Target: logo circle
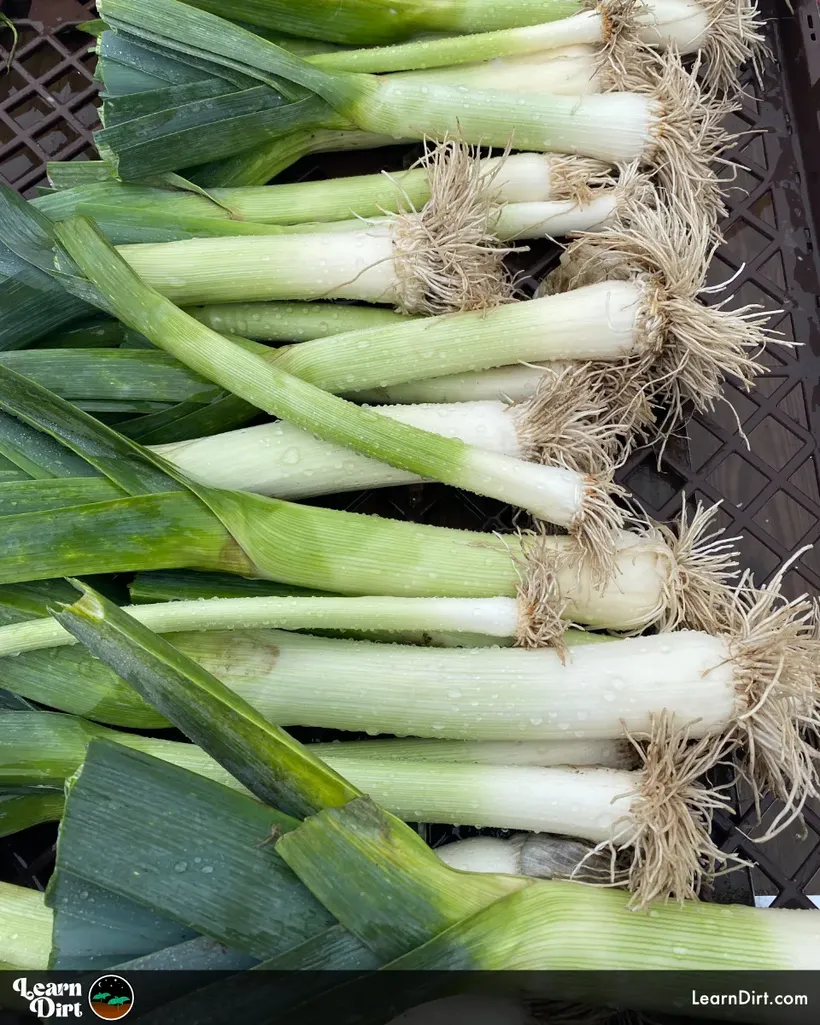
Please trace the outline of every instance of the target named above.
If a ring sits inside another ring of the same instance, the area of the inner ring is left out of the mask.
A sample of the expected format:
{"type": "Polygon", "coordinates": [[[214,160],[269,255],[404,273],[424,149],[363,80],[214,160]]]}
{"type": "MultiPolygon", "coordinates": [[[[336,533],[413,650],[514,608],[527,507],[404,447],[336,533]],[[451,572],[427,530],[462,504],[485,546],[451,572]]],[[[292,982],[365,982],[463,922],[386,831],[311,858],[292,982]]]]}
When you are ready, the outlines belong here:
{"type": "Polygon", "coordinates": [[[133,1006],[134,1000],[134,992],[130,983],[122,977],[112,974],[108,974],[101,977],[94,982],[88,993],[88,1004],[93,1014],[98,1018],[110,1021],[120,1020],[129,1014],[133,1006]]]}

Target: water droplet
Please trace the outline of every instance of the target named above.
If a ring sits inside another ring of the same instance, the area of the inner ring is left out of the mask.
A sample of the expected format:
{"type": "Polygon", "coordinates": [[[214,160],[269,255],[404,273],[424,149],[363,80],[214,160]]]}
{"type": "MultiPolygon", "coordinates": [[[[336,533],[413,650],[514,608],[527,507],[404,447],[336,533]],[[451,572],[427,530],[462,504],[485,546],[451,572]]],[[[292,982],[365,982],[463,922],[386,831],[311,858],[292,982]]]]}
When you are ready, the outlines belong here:
{"type": "Polygon", "coordinates": [[[214,872],[213,866],[208,865],[204,865],[202,869],[202,872],[206,874],[210,874],[214,872]]]}
{"type": "Polygon", "coordinates": [[[461,690],[457,688],[452,688],[447,691],[447,696],[454,699],[458,699],[462,694],[461,690]]]}
{"type": "Polygon", "coordinates": [[[299,463],[300,459],[300,453],[298,449],[294,447],[291,447],[284,452],[281,458],[282,463],[286,465],[295,465],[299,463]]]}
{"type": "Polygon", "coordinates": [[[529,722],[534,726],[539,726],[543,721],[543,717],[530,717],[529,722]]]}
{"type": "Polygon", "coordinates": [[[188,867],[188,863],[185,861],[178,861],[174,866],[174,871],[178,873],[182,873],[186,871],[188,867]]]}

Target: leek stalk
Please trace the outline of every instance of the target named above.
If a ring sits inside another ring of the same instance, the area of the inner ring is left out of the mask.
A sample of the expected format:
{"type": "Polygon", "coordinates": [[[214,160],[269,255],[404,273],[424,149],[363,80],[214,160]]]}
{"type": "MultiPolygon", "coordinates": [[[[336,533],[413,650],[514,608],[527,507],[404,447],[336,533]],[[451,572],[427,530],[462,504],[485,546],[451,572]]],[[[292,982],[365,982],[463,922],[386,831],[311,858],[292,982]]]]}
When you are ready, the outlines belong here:
{"type": "Polygon", "coordinates": [[[647,72],[651,83],[640,92],[571,97],[542,94],[532,96],[489,90],[467,92],[450,86],[344,72],[326,73],[278,47],[215,16],[166,0],[102,0],[102,14],[114,30],[138,37],[149,30],[152,38],[175,52],[207,52],[211,60],[266,82],[285,79],[322,97],[337,113],[360,129],[397,138],[441,138],[459,132],[466,143],[504,148],[511,143],[517,149],[575,153],[609,162],[626,163],[638,160],[658,168],[664,181],[683,181],[691,209],[697,209],[704,194],[715,191],[714,177],[708,185],[710,162],[726,144],[716,114],[701,97],[695,75],[685,72],[675,56],[658,61],[656,72],[647,72]]]}
{"type": "Polygon", "coordinates": [[[491,3],[487,0],[447,0],[433,4],[421,4],[407,0],[348,3],[342,11],[333,0],[320,0],[306,8],[297,0],[229,0],[228,4],[215,0],[196,0],[194,6],[284,34],[345,44],[372,45],[408,37],[421,32],[440,32],[451,33],[486,30],[542,21],[548,14],[560,19],[578,10],[578,4],[570,0],[551,0],[546,4],[538,0],[506,0],[502,3],[491,3]]]}
{"type": "MultiPolygon", "coordinates": [[[[274,628],[285,630],[315,630],[374,631],[388,635],[395,631],[442,632],[484,635],[498,642],[515,639],[519,632],[528,629],[526,616],[515,600],[510,598],[478,599],[363,597],[356,598],[271,596],[261,597],[178,600],[126,607],[128,613],[159,634],[196,631],[274,628]]],[[[58,623],[46,618],[0,626],[0,657],[71,645],[77,642],[58,623]]],[[[570,647],[608,641],[606,636],[571,629],[564,639],[570,647]]]]}
{"type": "MultiPolygon", "coordinates": [[[[191,478],[209,486],[254,492],[297,501],[317,495],[419,482],[420,477],[321,441],[280,421],[214,436],[157,446],[153,449],[191,478]]],[[[606,467],[616,444],[617,428],[602,430],[597,438],[583,431],[577,436],[573,429],[577,417],[574,410],[582,405],[584,379],[578,382],[566,416],[559,399],[576,383],[570,370],[562,376],[546,376],[535,400],[511,408],[500,402],[492,402],[374,407],[381,415],[509,457],[561,465],[593,473],[606,467]]],[[[589,409],[595,409],[594,396],[590,391],[589,409]]]]}
{"type": "Polygon", "coordinates": [[[706,59],[706,79],[724,90],[737,92],[739,68],[763,50],[762,22],[755,4],[737,0],[646,0],[637,10],[604,0],[591,9],[545,23],[407,43],[385,47],[318,53],[307,58],[312,65],[331,71],[372,73],[441,67],[521,55],[548,53],[556,48],[581,45],[605,48],[603,69],[617,80],[629,66],[637,42],[664,48],[672,47],[682,54],[703,53],[706,59]]]}
{"type": "Polygon", "coordinates": [[[44,970],[48,968],[51,944],[52,912],[45,906],[42,892],[0,881],[0,968],[19,970],[44,970]]]}
{"type": "MultiPolygon", "coordinates": [[[[166,211],[172,215],[221,219],[239,235],[245,221],[261,224],[290,224],[344,220],[352,216],[371,217],[409,207],[420,209],[432,196],[431,174],[427,167],[418,167],[392,175],[385,173],[257,187],[209,189],[208,197],[189,192],[115,182],[66,190],[33,202],[52,220],[63,220],[76,213],[79,203],[90,217],[98,206],[126,209],[150,215],[166,211]]],[[[488,158],[479,165],[486,175],[498,203],[518,203],[568,199],[585,186],[603,180],[602,169],[592,161],[547,154],[522,153],[503,158],[488,158]]],[[[426,160],[431,163],[447,154],[447,149],[433,152],[426,160]]]]}
{"type": "Polygon", "coordinates": [[[569,528],[582,542],[589,557],[605,568],[613,550],[612,530],[619,527],[623,517],[610,498],[611,482],[557,467],[543,467],[482,450],[399,423],[336,398],[288,374],[210,330],[151,289],[114,252],[88,222],[73,220],[54,226],[58,237],[70,254],[116,310],[122,320],[198,372],[261,409],[360,453],[422,475],[521,506],[534,514],[569,528]]]}

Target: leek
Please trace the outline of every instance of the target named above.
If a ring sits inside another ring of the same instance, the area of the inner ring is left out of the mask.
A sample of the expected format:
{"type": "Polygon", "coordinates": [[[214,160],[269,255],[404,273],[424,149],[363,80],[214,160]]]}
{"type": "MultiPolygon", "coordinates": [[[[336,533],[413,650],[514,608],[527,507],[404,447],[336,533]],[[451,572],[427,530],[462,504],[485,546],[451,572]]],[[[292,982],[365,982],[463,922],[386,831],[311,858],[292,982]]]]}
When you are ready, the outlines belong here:
{"type": "MultiPolygon", "coordinates": [[[[559,765],[552,768],[459,762],[415,762],[350,755],[336,758],[336,745],[308,745],[306,754],[315,756],[401,819],[521,829],[582,837],[603,850],[625,851],[635,848],[652,861],[660,854],[669,860],[663,868],[652,865],[657,875],[645,900],[673,892],[679,897],[694,896],[707,867],[698,861],[731,861],[708,841],[712,812],[728,803],[719,790],[709,791],[695,782],[728,748],[707,742],[688,748],[689,732],[676,733],[666,718],[660,719],[642,751],[643,767],[638,771],[559,765]]],[[[58,785],[61,775],[71,775],[93,738],[114,741],[236,789],[238,781],[203,750],[193,745],[117,733],[58,715],[8,713],[0,717],[3,739],[0,775],[8,781],[58,785]]],[[[587,877],[591,867],[586,849],[575,866],[587,877]]],[[[608,859],[601,859],[599,882],[612,874],[608,859]]],[[[631,888],[637,889],[640,869],[636,866],[631,888]]]]}
{"type": "Polygon", "coordinates": [[[206,52],[214,63],[239,69],[263,82],[285,79],[320,96],[342,117],[360,129],[397,138],[440,138],[459,132],[466,143],[503,148],[511,144],[517,149],[568,152],[616,163],[640,161],[658,169],[661,179],[686,193],[688,209],[699,210],[705,202],[714,203],[715,181],[709,165],[728,142],[718,122],[728,106],[703,98],[697,82],[697,69],[688,74],[674,54],[659,59],[644,71],[639,91],[575,97],[540,94],[533,96],[491,90],[463,91],[458,87],[358,74],[324,72],[278,47],[219,18],[170,0],[101,0],[105,19],[115,31],[138,37],[145,32],[173,52],[206,52]]]}
{"type": "Polygon", "coordinates": [[[424,4],[401,0],[396,3],[380,0],[365,3],[355,0],[340,10],[334,0],[321,0],[306,7],[297,0],[230,0],[228,4],[215,0],[196,0],[194,6],[289,35],[346,44],[374,45],[424,32],[454,32],[486,30],[543,20],[547,13],[558,19],[576,12],[579,5],[571,0],[550,0],[546,5],[540,0],[514,0],[501,4],[491,3],[486,0],[448,0],[444,3],[424,4]]]}
{"type": "MultiPolygon", "coordinates": [[[[773,589],[739,596],[731,628],[716,636],[688,631],[571,647],[564,656],[552,649],[428,649],[370,642],[333,640],[268,630],[170,634],[171,643],[251,704],[266,719],[288,726],[298,725],[462,741],[595,741],[617,739],[624,734],[665,737],[664,750],[680,732],[680,754],[687,772],[730,744],[743,743],[748,755],[743,769],[762,791],[769,790],[787,804],[772,829],[792,820],[817,787],[811,738],[818,728],[816,686],[813,667],[817,647],[808,600],[786,603],[773,589]],[[689,739],[698,739],[697,755],[685,751],[689,739]]],[[[522,818],[491,824],[574,833],[567,827],[525,825],[529,799],[538,810],[550,779],[519,765],[502,781],[481,767],[452,769],[461,783],[449,786],[445,770],[407,759],[401,774],[392,762],[383,767],[385,779],[391,772],[402,800],[421,799],[420,780],[429,772],[432,791],[441,784],[441,801],[451,800],[467,786],[473,803],[429,816],[485,825],[490,814],[520,814],[522,818]]],[[[27,683],[25,655],[8,663],[7,686],[53,706],[83,708],[99,718],[105,704],[119,708],[119,722],[130,704],[137,717],[143,704],[111,674],[88,659],[77,662],[70,647],[48,660],[49,674],[59,681],[51,685],[36,668],[27,683]],[[64,680],[75,673],[84,683],[67,693],[64,680]]],[[[38,632],[36,623],[4,628],[25,637],[25,628],[38,632]]],[[[652,772],[663,773],[670,769],[660,758],[652,772]]],[[[133,612],[143,618],[145,606],[133,612]]]]}
{"type": "MultiPolygon", "coordinates": [[[[459,599],[435,598],[397,598],[386,596],[375,598],[295,597],[274,597],[220,598],[169,601],[156,604],[140,604],[126,608],[130,615],[159,634],[194,631],[243,630],[273,627],[284,630],[312,630],[377,631],[388,635],[395,631],[448,632],[467,635],[482,634],[499,642],[525,636],[530,626],[524,609],[512,598],[459,599]]],[[[54,621],[39,618],[29,621],[0,626],[0,657],[75,644],[73,638],[54,621]]],[[[564,638],[571,648],[581,644],[606,642],[607,638],[573,629],[564,638]]]]}
{"type": "Polygon", "coordinates": [[[445,864],[461,871],[498,873],[550,879],[583,876],[585,868],[592,879],[596,867],[599,873],[602,867],[592,855],[592,845],[583,841],[547,834],[520,833],[505,839],[483,836],[453,841],[434,850],[445,864]]]}
{"type": "Polygon", "coordinates": [[[756,5],[745,0],[646,0],[637,8],[603,0],[592,9],[546,23],[408,43],[388,47],[320,53],[308,57],[308,62],[325,70],[372,73],[439,67],[530,54],[542,54],[562,47],[582,45],[603,48],[603,70],[618,83],[638,71],[629,64],[641,58],[635,44],[639,42],[664,48],[671,47],[684,54],[702,53],[706,61],[706,79],[725,91],[739,91],[738,70],[751,58],[757,58],[764,49],[761,18],[756,5]]]}
{"type": "Polygon", "coordinates": [[[89,222],[71,220],[55,226],[56,236],[125,322],[193,368],[259,408],[363,454],[437,480],[521,506],[534,514],[568,528],[581,542],[588,556],[605,572],[614,554],[613,532],[624,518],[611,499],[614,486],[605,474],[594,477],[559,467],[543,467],[478,449],[413,428],[340,400],[280,370],[243,348],[231,343],[184,313],[149,287],[115,254],[89,222]]]}
{"type": "MultiPolygon", "coordinates": [[[[508,404],[525,401],[534,397],[548,369],[531,364],[522,363],[480,371],[467,372],[350,393],[347,397],[355,401],[380,404],[446,403],[481,401],[502,401],[508,404]]],[[[549,370],[560,373],[562,368],[559,363],[548,364],[549,370]]]]}
{"type": "Polygon", "coordinates": [[[52,912],[45,906],[42,892],[0,881],[0,969],[43,971],[48,968],[51,944],[52,912]]]}
{"type": "Polygon", "coordinates": [[[407,317],[392,310],[377,307],[316,301],[311,303],[232,303],[189,308],[187,312],[218,333],[238,336],[265,341],[301,342],[346,332],[393,326],[407,322],[407,317]]]}
{"type": "Polygon", "coordinates": [[[686,624],[702,629],[719,629],[725,618],[727,587],[737,566],[732,542],[711,529],[715,511],[698,511],[691,521],[683,520],[679,536],[667,528],[652,528],[643,535],[619,535],[613,575],[603,588],[595,583],[590,567],[582,565],[573,539],[555,535],[497,536],[297,505],[252,495],[211,492],[208,499],[231,526],[231,531],[192,495],[173,493],[130,498],[49,512],[5,517],[3,525],[6,547],[0,560],[0,584],[65,576],[185,568],[260,577],[289,585],[351,595],[391,595],[413,597],[513,597],[520,593],[527,616],[530,643],[540,644],[561,630],[561,617],[594,627],[625,630],[686,624]]]}
{"type": "MultiPolygon", "coordinates": [[[[619,440],[617,426],[600,428],[595,434],[587,423],[605,404],[589,386],[585,372],[570,368],[558,376],[547,371],[533,400],[509,408],[501,402],[485,402],[375,407],[380,414],[442,436],[456,438],[476,447],[514,458],[564,466],[585,473],[597,473],[616,461],[619,440]],[[583,420],[576,410],[585,409],[583,420]]],[[[322,442],[305,432],[277,422],[215,436],[157,446],[153,449],[191,478],[207,486],[249,491],[297,501],[317,495],[420,482],[421,477],[322,442]]]]}
{"type": "MultiPolygon", "coordinates": [[[[409,208],[421,209],[437,188],[437,167],[458,151],[454,143],[433,148],[413,169],[393,175],[385,173],[250,188],[211,188],[206,195],[114,182],[63,191],[34,203],[53,220],[65,219],[76,211],[79,203],[92,218],[98,205],[152,215],[167,210],[168,214],[220,219],[239,233],[243,221],[270,224],[296,224],[302,222],[329,222],[357,216],[364,218],[409,208]]],[[[606,168],[588,159],[547,154],[526,153],[482,160],[478,166],[498,203],[521,203],[573,199],[585,194],[590,185],[607,184],[606,168]]]]}

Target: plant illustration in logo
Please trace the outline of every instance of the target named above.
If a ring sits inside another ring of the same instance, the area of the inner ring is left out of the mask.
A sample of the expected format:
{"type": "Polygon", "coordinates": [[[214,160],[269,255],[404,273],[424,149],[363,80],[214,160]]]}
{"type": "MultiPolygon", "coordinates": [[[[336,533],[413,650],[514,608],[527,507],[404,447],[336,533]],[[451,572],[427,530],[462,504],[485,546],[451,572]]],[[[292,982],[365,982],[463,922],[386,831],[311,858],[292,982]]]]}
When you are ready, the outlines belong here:
{"type": "Polygon", "coordinates": [[[112,975],[106,975],[97,980],[90,989],[88,996],[88,1003],[94,1015],[99,1018],[107,1020],[118,1020],[125,1017],[132,1008],[134,1000],[134,993],[130,984],[120,976],[112,975]]]}

